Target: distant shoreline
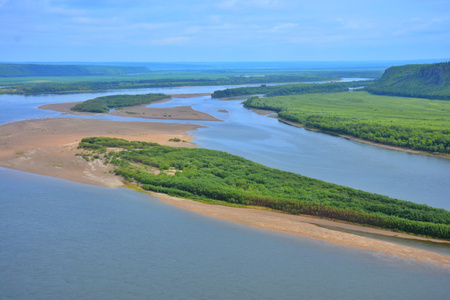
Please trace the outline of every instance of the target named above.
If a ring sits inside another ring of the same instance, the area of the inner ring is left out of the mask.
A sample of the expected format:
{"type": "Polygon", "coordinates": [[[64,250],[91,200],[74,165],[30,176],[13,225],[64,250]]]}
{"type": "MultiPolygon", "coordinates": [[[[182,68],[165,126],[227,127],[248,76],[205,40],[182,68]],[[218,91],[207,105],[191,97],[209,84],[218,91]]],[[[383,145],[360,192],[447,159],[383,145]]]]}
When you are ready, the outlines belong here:
{"type": "MultiPolygon", "coordinates": [[[[61,178],[71,181],[109,187],[124,187],[121,178],[109,172],[111,168],[98,162],[88,162],[75,154],[79,152],[77,146],[81,139],[90,136],[108,136],[134,140],[151,141],[173,146],[197,147],[188,141],[192,140],[188,133],[203,126],[174,123],[117,122],[104,120],[60,118],[56,119],[30,120],[5,124],[0,126],[0,167],[10,168],[27,172],[61,178]],[[172,142],[168,140],[174,136],[189,142],[172,142]]],[[[450,242],[414,236],[307,216],[284,214],[263,209],[241,208],[208,204],[154,193],[162,201],[194,212],[254,227],[316,239],[332,244],[372,251],[442,266],[448,268],[450,264],[450,256],[361,236],[324,227],[349,228],[353,230],[409,239],[427,241],[450,245],[450,242]]]]}

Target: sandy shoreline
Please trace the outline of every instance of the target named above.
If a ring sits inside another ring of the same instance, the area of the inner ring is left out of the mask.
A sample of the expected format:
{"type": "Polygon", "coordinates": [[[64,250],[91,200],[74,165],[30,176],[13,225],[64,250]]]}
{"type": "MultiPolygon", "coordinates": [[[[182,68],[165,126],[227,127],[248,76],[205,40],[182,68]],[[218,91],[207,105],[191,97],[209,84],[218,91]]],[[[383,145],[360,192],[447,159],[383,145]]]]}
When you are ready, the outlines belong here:
{"type": "MultiPolygon", "coordinates": [[[[193,138],[187,133],[203,126],[173,123],[119,122],[89,119],[56,118],[58,119],[30,120],[0,125],[0,167],[10,168],[33,173],[66,179],[72,181],[101,186],[114,187],[125,186],[120,178],[110,173],[110,168],[99,163],[86,162],[83,158],[74,155],[80,151],[76,147],[82,138],[92,136],[105,136],[122,138],[132,140],[153,141],[164,145],[195,147],[192,143],[186,142],[182,143],[170,142],[169,139],[175,137],[188,141],[193,138]]],[[[312,217],[291,215],[259,209],[239,208],[207,204],[158,194],[158,198],[169,204],[198,213],[254,227],[321,240],[328,243],[393,255],[400,257],[448,267],[450,266],[450,256],[392,243],[326,228],[321,226],[328,226],[399,237],[428,241],[443,242],[438,240],[427,239],[359,226],[312,217]]],[[[450,242],[444,242],[450,246],[450,242]]]]}

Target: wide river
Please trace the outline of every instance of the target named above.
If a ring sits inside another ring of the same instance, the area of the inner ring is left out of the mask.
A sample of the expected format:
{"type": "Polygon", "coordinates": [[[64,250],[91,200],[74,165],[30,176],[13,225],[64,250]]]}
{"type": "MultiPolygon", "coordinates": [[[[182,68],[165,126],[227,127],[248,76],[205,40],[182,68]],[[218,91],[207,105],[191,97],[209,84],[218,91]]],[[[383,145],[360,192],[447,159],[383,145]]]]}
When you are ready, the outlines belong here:
{"type": "MultiPolygon", "coordinates": [[[[331,245],[318,241],[256,229],[199,215],[167,205],[148,195],[124,189],[102,188],[0,168],[0,299],[283,299],[446,299],[450,293],[450,270],[369,252],[331,245]]],[[[178,99],[153,106],[168,106],[191,105],[195,109],[212,114],[226,122],[195,122],[209,127],[191,133],[199,146],[233,153],[273,167],[397,198],[449,209],[449,188],[450,161],[378,148],[285,125],[272,118],[258,115],[242,107],[239,101],[220,101],[206,96],[187,99],[178,99]]],[[[147,89],[68,95],[22,96],[0,95],[0,124],[26,119],[61,117],[59,113],[36,109],[41,104],[80,101],[104,95],[124,93],[132,94],[153,92],[176,93],[200,93],[211,92],[222,87],[183,87],[170,89],[147,89]]],[[[119,120],[149,121],[141,119],[110,117],[98,117],[119,120]]]]}

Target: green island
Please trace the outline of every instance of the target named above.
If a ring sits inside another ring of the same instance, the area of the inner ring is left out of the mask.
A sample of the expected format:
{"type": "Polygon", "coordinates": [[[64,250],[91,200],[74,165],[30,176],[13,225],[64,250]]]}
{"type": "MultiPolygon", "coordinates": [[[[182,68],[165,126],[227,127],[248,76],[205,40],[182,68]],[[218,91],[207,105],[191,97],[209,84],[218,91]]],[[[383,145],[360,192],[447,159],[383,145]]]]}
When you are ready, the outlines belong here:
{"type": "Polygon", "coordinates": [[[149,93],[151,94],[125,95],[115,95],[99,97],[85,101],[74,106],[69,110],[81,112],[102,113],[108,113],[111,109],[115,109],[124,107],[135,106],[146,104],[165,99],[169,99],[172,97],[165,94],[159,93],[155,94],[149,93]]]}
{"type": "Polygon", "coordinates": [[[300,124],[307,128],[351,136],[378,143],[433,153],[450,154],[450,103],[446,101],[401,97],[373,95],[365,91],[355,90],[347,92],[310,94],[270,97],[264,98],[252,97],[244,102],[245,107],[272,110],[278,112],[278,116],[282,119],[300,124]]]}
{"type": "Polygon", "coordinates": [[[357,88],[371,84],[375,81],[369,80],[371,81],[342,82],[323,83],[321,84],[316,83],[312,84],[301,84],[283,85],[269,86],[263,85],[255,87],[249,87],[231,88],[223,90],[217,90],[210,96],[213,98],[224,98],[240,96],[259,95],[265,95],[266,97],[299,94],[321,93],[342,92],[347,91],[351,88],[357,88]]]}
{"type": "Polygon", "coordinates": [[[215,150],[163,146],[155,143],[129,141],[121,139],[101,137],[83,138],[79,145],[83,152],[78,154],[88,160],[100,159],[106,164],[113,164],[115,173],[147,190],[201,201],[242,206],[255,206],[293,214],[302,214],[333,219],[425,236],[443,239],[450,239],[450,212],[444,209],[433,208],[429,206],[391,198],[325,182],[300,175],[267,167],[238,156],[215,150]]]}

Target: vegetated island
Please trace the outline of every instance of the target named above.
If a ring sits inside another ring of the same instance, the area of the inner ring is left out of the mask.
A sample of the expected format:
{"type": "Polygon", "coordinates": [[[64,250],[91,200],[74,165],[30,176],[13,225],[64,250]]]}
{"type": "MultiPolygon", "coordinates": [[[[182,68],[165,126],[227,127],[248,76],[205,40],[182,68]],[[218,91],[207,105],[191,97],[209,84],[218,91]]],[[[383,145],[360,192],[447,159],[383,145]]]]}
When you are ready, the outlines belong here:
{"type": "Polygon", "coordinates": [[[78,147],[84,151],[78,154],[88,161],[102,160],[104,164],[111,164],[115,166],[114,173],[122,176],[126,181],[138,183],[143,189],[191,199],[217,203],[229,203],[238,205],[262,207],[293,214],[302,214],[327,218],[436,238],[450,240],[450,212],[444,209],[433,208],[429,206],[391,198],[329,183],[288,172],[270,168],[234,155],[219,151],[205,149],[175,148],[152,143],[101,137],[83,138],[78,147]]]}
{"type": "Polygon", "coordinates": [[[150,94],[126,95],[114,95],[99,97],[85,101],[74,106],[70,110],[79,112],[102,113],[108,113],[112,109],[116,109],[125,107],[136,106],[147,104],[165,99],[170,99],[171,96],[164,94],[160,93],[156,94],[148,93],[150,94]]]}
{"type": "Polygon", "coordinates": [[[344,82],[320,83],[307,84],[309,83],[301,84],[291,84],[270,86],[264,85],[253,87],[249,87],[231,88],[223,90],[217,90],[210,96],[213,98],[225,98],[241,96],[263,95],[266,97],[276,96],[305,94],[318,93],[345,92],[352,88],[358,88],[367,86],[373,84],[374,80],[363,80],[365,81],[344,82]]]}

